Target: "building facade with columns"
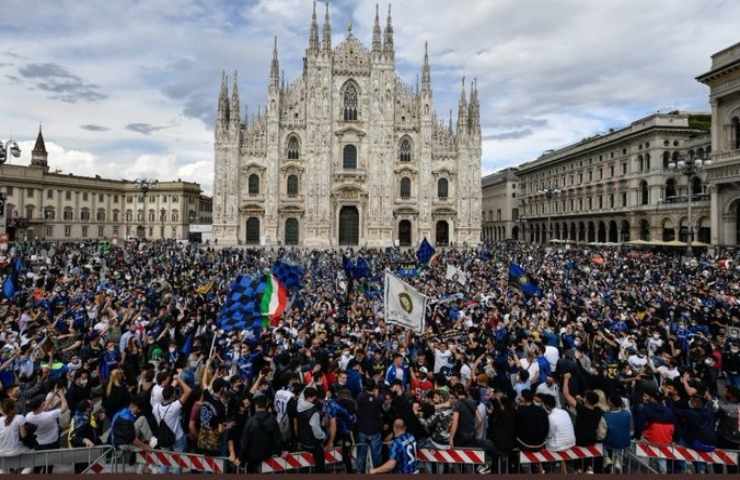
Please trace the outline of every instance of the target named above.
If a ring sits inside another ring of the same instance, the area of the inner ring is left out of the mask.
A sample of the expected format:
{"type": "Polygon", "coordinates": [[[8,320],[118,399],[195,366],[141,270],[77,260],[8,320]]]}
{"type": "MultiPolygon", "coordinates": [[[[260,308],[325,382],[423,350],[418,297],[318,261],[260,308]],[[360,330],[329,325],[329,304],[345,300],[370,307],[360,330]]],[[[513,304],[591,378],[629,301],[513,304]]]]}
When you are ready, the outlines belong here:
{"type": "Polygon", "coordinates": [[[711,195],[711,239],[714,246],[740,246],[740,42],[713,55],[711,61],[711,70],[696,79],[710,87],[710,101],[712,112],[711,142],[712,146],[712,165],[706,168],[711,195]]]}
{"type": "Polygon", "coordinates": [[[517,194],[520,230],[523,240],[541,242],[556,239],[578,242],[623,242],[631,240],[660,241],[687,240],[689,235],[688,212],[688,191],[692,194],[692,223],[696,233],[693,239],[709,243],[712,235],[711,220],[705,172],[690,179],[670,170],[668,164],[678,159],[708,158],[712,151],[709,132],[710,115],[676,111],[668,113],[656,113],[635,121],[625,128],[594,136],[557,150],[548,151],[539,158],[518,167],[519,185],[517,194]]]}
{"type": "Polygon", "coordinates": [[[134,181],[104,179],[99,176],[89,177],[50,171],[43,135],[39,130],[30,165],[0,165],[0,191],[6,195],[4,216],[0,216],[0,231],[4,227],[11,240],[26,240],[37,239],[61,241],[126,239],[131,238],[188,240],[189,224],[209,219],[210,199],[201,197],[201,190],[198,184],[180,181],[158,182],[145,195],[134,181]]]}
{"type": "Polygon", "coordinates": [[[517,194],[518,177],[516,168],[507,168],[482,178],[482,240],[486,242],[513,239],[518,241],[519,237],[517,194]]]}
{"type": "Polygon", "coordinates": [[[404,82],[396,72],[394,37],[390,8],[383,30],[377,6],[370,49],[365,47],[349,27],[343,40],[333,47],[328,4],[320,40],[315,4],[302,74],[290,83],[281,78],[276,38],[267,84],[267,103],[252,116],[241,114],[236,73],[230,95],[226,75],[222,80],[215,131],[214,233],[219,245],[297,245],[322,248],[353,245],[375,247],[415,245],[424,238],[437,245],[476,243],[480,240],[481,218],[481,141],[479,97],[475,81],[467,94],[463,78],[456,124],[445,124],[434,112],[431,70],[428,52],[424,52],[420,83],[415,87],[404,82]]]}

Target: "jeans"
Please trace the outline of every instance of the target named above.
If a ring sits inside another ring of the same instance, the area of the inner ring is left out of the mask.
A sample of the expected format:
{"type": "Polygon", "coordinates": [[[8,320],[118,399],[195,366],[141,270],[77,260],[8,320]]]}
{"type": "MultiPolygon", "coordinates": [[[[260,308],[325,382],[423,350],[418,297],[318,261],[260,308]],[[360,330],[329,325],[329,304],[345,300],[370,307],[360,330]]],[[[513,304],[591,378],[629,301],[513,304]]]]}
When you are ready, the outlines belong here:
{"type": "MultiPolygon", "coordinates": [[[[187,436],[183,435],[175,440],[175,443],[169,451],[182,452],[186,451],[187,444],[187,436]]],[[[169,473],[177,474],[181,473],[181,467],[166,467],[162,466],[160,469],[160,473],[164,474],[169,473]]]]}
{"type": "Polygon", "coordinates": [[[367,473],[366,464],[368,451],[369,448],[372,461],[372,467],[378,467],[381,463],[382,439],[380,433],[369,435],[360,432],[358,437],[357,456],[357,469],[358,473],[367,473]]]}

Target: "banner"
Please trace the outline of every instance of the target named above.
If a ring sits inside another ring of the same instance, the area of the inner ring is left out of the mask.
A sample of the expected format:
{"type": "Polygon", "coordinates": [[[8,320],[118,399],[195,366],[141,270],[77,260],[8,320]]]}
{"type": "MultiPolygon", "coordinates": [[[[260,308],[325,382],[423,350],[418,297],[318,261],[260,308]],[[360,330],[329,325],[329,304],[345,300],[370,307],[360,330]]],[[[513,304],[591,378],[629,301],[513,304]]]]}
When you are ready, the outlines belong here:
{"type": "Polygon", "coordinates": [[[408,328],[418,333],[423,333],[424,327],[427,298],[412,287],[386,271],[385,276],[385,319],[388,323],[395,324],[408,328]]]}
{"type": "Polygon", "coordinates": [[[456,281],[463,286],[467,284],[467,275],[464,271],[457,267],[449,264],[448,263],[446,273],[446,280],[452,280],[456,281]]]}

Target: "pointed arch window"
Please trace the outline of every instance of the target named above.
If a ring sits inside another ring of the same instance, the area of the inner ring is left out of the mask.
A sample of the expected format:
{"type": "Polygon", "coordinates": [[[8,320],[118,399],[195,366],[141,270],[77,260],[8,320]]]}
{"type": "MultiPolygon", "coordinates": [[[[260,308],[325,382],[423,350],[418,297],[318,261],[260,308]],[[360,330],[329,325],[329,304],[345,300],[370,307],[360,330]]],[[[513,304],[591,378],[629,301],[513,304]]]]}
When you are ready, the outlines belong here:
{"type": "Polygon", "coordinates": [[[344,94],[344,121],[356,121],[358,117],[358,94],[356,86],[350,82],[345,89],[344,94]]]}
{"type": "Polygon", "coordinates": [[[300,146],[297,138],[293,136],[288,140],[287,158],[290,160],[298,160],[300,157],[300,146]]]}
{"type": "Polygon", "coordinates": [[[399,154],[399,160],[402,162],[410,162],[412,158],[412,149],[410,141],[407,139],[403,139],[400,145],[399,154]]]}

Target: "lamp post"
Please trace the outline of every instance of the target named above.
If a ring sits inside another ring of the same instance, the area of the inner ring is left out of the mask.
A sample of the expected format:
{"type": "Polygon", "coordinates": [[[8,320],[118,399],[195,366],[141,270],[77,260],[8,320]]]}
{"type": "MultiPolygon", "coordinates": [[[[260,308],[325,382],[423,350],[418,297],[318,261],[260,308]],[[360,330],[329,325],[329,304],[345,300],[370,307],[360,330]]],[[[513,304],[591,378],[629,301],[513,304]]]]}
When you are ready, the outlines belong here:
{"type": "MultiPolygon", "coordinates": [[[[21,150],[16,141],[10,139],[4,143],[0,140],[0,166],[6,163],[10,156],[17,158],[20,157],[21,150]]],[[[0,235],[4,235],[6,232],[6,228],[5,205],[7,198],[4,193],[0,193],[0,235]]]]}
{"type": "Polygon", "coordinates": [[[551,223],[551,214],[552,210],[549,207],[549,203],[554,197],[560,193],[560,190],[555,187],[546,187],[539,192],[544,195],[548,202],[547,232],[546,234],[549,240],[552,238],[551,223]]]}
{"type": "Polygon", "coordinates": [[[673,161],[668,164],[669,170],[682,174],[687,177],[687,193],[688,215],[687,219],[688,223],[687,256],[693,256],[692,247],[693,234],[692,213],[692,199],[693,195],[692,188],[692,178],[700,173],[704,168],[712,165],[712,161],[700,159],[686,161],[680,158],[678,161],[673,161]]]}
{"type": "Polygon", "coordinates": [[[134,182],[138,187],[142,193],[143,209],[143,228],[144,230],[143,235],[146,239],[146,218],[147,212],[146,197],[151,188],[158,183],[158,180],[145,178],[141,178],[137,179],[134,182]]]}

